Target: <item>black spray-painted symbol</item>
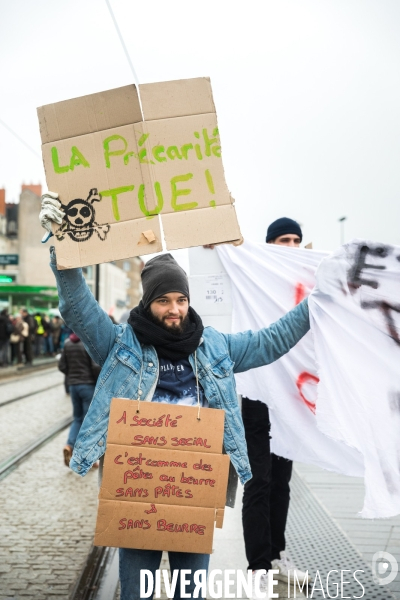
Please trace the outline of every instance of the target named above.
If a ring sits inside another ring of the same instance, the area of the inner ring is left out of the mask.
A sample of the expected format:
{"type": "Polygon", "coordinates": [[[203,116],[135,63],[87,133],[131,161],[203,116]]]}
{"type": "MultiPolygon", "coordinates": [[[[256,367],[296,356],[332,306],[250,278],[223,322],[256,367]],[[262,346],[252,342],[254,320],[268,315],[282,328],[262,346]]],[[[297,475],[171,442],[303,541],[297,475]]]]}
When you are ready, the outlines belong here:
{"type": "MultiPolygon", "coordinates": [[[[375,290],[379,288],[379,282],[373,277],[372,272],[368,274],[364,272],[368,269],[372,269],[381,271],[387,269],[386,265],[378,265],[367,263],[367,255],[383,259],[389,256],[393,250],[392,246],[384,245],[379,245],[372,248],[365,244],[360,244],[355,262],[348,272],[348,285],[351,293],[355,293],[361,286],[367,286],[375,290]]],[[[382,298],[374,300],[361,300],[360,304],[361,308],[368,310],[373,309],[378,309],[382,314],[384,318],[388,334],[395,343],[400,347],[400,336],[394,318],[393,313],[400,313],[400,305],[392,304],[382,298]]],[[[400,260],[399,256],[396,260],[400,260]]]]}
{"type": "Polygon", "coordinates": [[[385,265],[378,265],[370,264],[366,262],[368,255],[380,258],[386,258],[393,249],[389,246],[383,246],[381,245],[374,248],[371,248],[365,244],[359,246],[358,255],[354,264],[349,271],[348,276],[348,283],[350,291],[353,293],[363,285],[376,289],[380,286],[377,281],[364,276],[363,270],[368,269],[383,270],[387,269],[385,265]]]}
{"type": "Polygon", "coordinates": [[[63,223],[59,229],[55,233],[56,238],[60,241],[64,240],[66,233],[74,242],[83,242],[89,240],[95,231],[101,241],[105,240],[110,229],[110,224],[98,224],[95,220],[95,210],[92,202],[101,201],[101,197],[96,188],[90,190],[87,200],[75,199],[70,201],[66,206],[62,204],[62,209],[65,213],[65,218],[63,223]]]}
{"type": "Polygon", "coordinates": [[[395,321],[393,317],[392,311],[400,313],[400,305],[395,305],[391,304],[384,300],[376,300],[372,301],[361,301],[361,308],[368,309],[379,309],[383,315],[385,319],[387,329],[389,335],[396,344],[400,347],[400,338],[399,333],[396,327],[395,321]]]}

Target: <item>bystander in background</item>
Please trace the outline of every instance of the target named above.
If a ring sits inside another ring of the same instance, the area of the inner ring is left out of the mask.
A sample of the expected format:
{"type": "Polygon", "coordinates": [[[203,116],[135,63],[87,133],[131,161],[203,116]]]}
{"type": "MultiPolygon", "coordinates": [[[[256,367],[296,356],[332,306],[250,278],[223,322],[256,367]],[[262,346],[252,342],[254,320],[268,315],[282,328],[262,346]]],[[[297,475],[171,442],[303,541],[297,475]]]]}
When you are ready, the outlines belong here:
{"type": "MultiPolygon", "coordinates": [[[[76,439],[91,402],[95,389],[95,385],[101,369],[90,357],[79,337],[72,332],[66,341],[59,362],[58,369],[66,375],[73,408],[73,422],[70,429],[67,441],[63,451],[65,465],[69,467],[69,465],[76,439]]],[[[99,463],[96,463],[92,466],[97,467],[99,463]]]]}
{"type": "Polygon", "coordinates": [[[10,320],[7,309],[3,309],[0,314],[0,367],[7,366],[9,361],[9,339],[13,329],[12,323],[10,320]]]}
{"type": "Polygon", "coordinates": [[[53,349],[56,354],[61,348],[61,335],[62,321],[60,317],[56,315],[57,316],[54,316],[51,322],[52,324],[52,329],[53,349]]]}
{"type": "Polygon", "coordinates": [[[33,316],[28,313],[27,309],[21,309],[20,313],[23,321],[27,324],[28,328],[28,334],[23,337],[23,351],[25,358],[26,364],[30,365],[32,364],[33,356],[32,342],[33,342],[36,329],[36,322],[33,316]]]}
{"type": "Polygon", "coordinates": [[[29,328],[28,324],[24,321],[20,315],[17,315],[14,320],[13,324],[13,328],[10,336],[11,350],[11,361],[13,364],[16,359],[17,365],[22,365],[23,363],[22,356],[24,340],[29,334],[29,328]]]}

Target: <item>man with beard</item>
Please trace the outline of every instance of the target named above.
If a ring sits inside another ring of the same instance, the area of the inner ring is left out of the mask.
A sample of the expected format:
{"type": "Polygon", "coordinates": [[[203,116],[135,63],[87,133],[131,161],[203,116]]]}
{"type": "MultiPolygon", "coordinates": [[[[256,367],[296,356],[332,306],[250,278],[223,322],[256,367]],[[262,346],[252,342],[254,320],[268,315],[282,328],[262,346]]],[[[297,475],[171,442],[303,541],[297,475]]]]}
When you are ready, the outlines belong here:
{"type": "MultiPolygon", "coordinates": [[[[187,275],[170,254],[160,255],[148,261],[142,272],[143,297],[139,305],[131,311],[127,324],[114,325],[93,297],[79,268],[64,270],[57,270],[55,250],[51,248],[51,266],[56,278],[59,297],[59,310],[65,322],[81,339],[92,359],[102,367],[93,398],[75,444],[70,467],[83,477],[95,462],[104,454],[111,399],[117,397],[180,404],[200,404],[225,411],[224,447],[243,485],[252,477],[248,459],[243,425],[237,398],[234,374],[274,362],[290,350],[309,329],[308,303],[303,302],[273,325],[257,332],[249,331],[231,335],[222,334],[211,327],[204,328],[200,317],[190,305],[190,297],[187,275]]],[[[121,600],[138,600],[140,596],[140,571],[145,568],[154,572],[159,568],[162,551],[119,548],[120,566],[121,600]]],[[[175,598],[180,598],[180,570],[190,569],[190,576],[186,574],[186,591],[192,598],[195,585],[194,575],[197,570],[208,570],[209,555],[183,552],[169,552],[170,568],[179,572],[175,598]]],[[[51,221],[62,220],[61,204],[52,195],[51,209],[42,201],[41,222],[49,230],[51,221]]]]}
{"type": "MultiPolygon", "coordinates": [[[[172,287],[182,288],[183,293],[175,292],[164,294],[154,300],[144,314],[145,322],[143,328],[146,336],[150,334],[150,327],[154,324],[153,334],[158,336],[160,327],[166,332],[172,343],[177,342],[190,327],[188,304],[189,291],[187,281],[183,280],[185,285],[178,281],[175,284],[171,283],[172,287]]],[[[194,406],[198,403],[196,382],[192,368],[187,357],[175,359],[159,355],[159,376],[152,400],[154,402],[190,405],[194,406]]],[[[156,270],[177,271],[178,280],[184,274],[171,255],[166,254],[150,261],[145,268],[144,278],[149,277],[149,270],[156,270]]],[[[137,313],[133,311],[128,322],[136,322],[136,329],[140,326],[140,314],[138,309],[137,313]]],[[[199,392],[202,406],[209,406],[200,387],[199,392]]],[[[155,294],[162,291],[161,287],[155,294]]]]}

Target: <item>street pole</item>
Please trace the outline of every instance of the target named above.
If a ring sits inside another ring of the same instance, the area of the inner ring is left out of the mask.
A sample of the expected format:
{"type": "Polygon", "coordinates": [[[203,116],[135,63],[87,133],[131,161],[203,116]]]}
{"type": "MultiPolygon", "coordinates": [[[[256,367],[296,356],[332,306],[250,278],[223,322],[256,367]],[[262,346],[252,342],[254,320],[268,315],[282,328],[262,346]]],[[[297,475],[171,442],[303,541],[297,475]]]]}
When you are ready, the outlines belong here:
{"type": "Polygon", "coordinates": [[[340,244],[343,245],[344,243],[344,223],[347,218],[348,217],[344,216],[338,219],[338,220],[340,223],[340,244]]]}

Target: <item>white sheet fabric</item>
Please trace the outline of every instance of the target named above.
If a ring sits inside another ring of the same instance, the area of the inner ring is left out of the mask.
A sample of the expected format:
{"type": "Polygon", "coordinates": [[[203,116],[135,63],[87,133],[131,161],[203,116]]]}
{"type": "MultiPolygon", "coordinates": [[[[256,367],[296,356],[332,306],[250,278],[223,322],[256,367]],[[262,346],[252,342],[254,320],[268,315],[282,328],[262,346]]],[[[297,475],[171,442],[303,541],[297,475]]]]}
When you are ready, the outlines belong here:
{"type": "Polygon", "coordinates": [[[356,239],[323,260],[317,272],[317,284],[309,299],[310,313],[320,380],[317,405],[317,423],[321,431],[358,449],[364,456],[366,494],[362,516],[367,518],[390,517],[400,513],[400,248],[356,239]]]}
{"type": "MultiPolygon", "coordinates": [[[[265,402],[270,409],[272,451],[280,456],[315,465],[344,474],[362,476],[364,472],[362,456],[354,448],[326,436],[318,429],[316,420],[317,372],[311,331],[289,353],[274,363],[236,376],[238,392],[244,396],[265,402]]],[[[228,245],[218,247],[219,256],[232,282],[232,298],[233,308],[232,331],[237,332],[249,329],[256,330],[268,326],[289,311],[311,291],[315,283],[315,270],[327,253],[310,250],[254,243],[247,241],[241,246],[236,248],[228,245]]]]}
{"type": "Polygon", "coordinates": [[[316,280],[316,285],[309,298],[310,316],[312,331],[289,353],[274,364],[237,376],[238,393],[266,402],[271,409],[273,451],[279,455],[350,475],[364,475],[366,492],[362,516],[369,518],[391,517],[400,513],[400,248],[362,240],[354,240],[331,254],[247,242],[239,249],[226,246],[217,250],[232,282],[233,298],[233,331],[261,328],[268,325],[293,307],[305,292],[309,293],[316,280]]]}

